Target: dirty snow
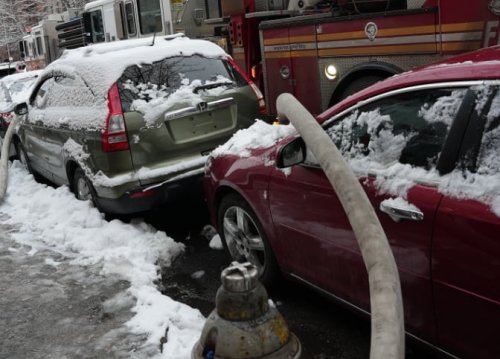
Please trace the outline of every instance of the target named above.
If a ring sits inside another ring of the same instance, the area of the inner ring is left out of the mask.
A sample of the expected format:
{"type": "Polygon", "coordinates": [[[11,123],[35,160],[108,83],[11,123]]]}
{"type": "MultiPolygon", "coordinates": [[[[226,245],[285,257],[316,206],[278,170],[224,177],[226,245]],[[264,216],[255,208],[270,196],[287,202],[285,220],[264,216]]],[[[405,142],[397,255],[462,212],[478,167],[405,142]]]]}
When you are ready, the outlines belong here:
{"type": "MultiPolygon", "coordinates": [[[[149,358],[188,359],[193,345],[199,336],[204,320],[199,311],[177,302],[161,294],[155,285],[159,278],[159,265],[169,265],[173,259],[183,251],[183,245],[175,242],[164,233],[142,222],[127,224],[117,220],[106,222],[100,213],[87,202],[77,201],[67,187],[52,188],[35,182],[20,163],[16,161],[11,165],[8,191],[4,202],[0,207],[0,227],[14,227],[19,230],[11,233],[12,239],[21,245],[28,246],[33,248],[46,247],[72,258],[71,264],[81,266],[100,266],[100,276],[128,281],[129,285],[121,298],[134,298],[132,310],[134,315],[126,324],[127,331],[134,335],[141,335],[146,338],[137,354],[146,353],[149,358]],[[164,345],[162,355],[159,351],[160,340],[165,334],[168,327],[168,340],[164,345]]],[[[46,265],[57,266],[59,261],[47,259],[46,265]]]]}

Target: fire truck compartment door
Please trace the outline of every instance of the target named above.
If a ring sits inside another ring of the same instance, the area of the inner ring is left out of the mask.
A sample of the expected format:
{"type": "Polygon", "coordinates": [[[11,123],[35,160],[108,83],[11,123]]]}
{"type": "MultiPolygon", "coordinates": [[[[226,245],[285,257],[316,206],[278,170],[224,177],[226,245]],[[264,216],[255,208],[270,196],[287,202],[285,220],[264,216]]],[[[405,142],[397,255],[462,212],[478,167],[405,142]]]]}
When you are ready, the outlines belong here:
{"type": "Polygon", "coordinates": [[[294,78],[292,72],[292,64],[290,46],[288,32],[289,32],[287,27],[276,29],[269,29],[263,30],[263,44],[262,49],[266,72],[265,76],[267,95],[267,102],[270,109],[271,113],[276,114],[276,100],[279,94],[287,92],[293,94],[294,92],[294,78]]]}

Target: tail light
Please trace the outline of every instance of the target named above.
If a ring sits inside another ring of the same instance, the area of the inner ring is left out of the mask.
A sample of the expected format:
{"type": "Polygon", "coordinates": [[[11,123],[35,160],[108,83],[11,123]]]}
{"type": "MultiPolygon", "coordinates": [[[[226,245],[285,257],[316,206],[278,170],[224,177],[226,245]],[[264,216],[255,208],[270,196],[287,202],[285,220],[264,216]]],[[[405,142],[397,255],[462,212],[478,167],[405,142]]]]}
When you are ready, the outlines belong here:
{"type": "Polygon", "coordinates": [[[129,145],[127,132],[117,84],[115,82],[108,92],[108,114],[102,134],[102,150],[105,152],[111,152],[125,150],[129,150],[129,145]]]}
{"type": "Polygon", "coordinates": [[[0,117],[3,118],[5,124],[8,126],[12,120],[14,116],[12,112],[3,112],[5,113],[0,113],[0,117]]]}
{"type": "Polygon", "coordinates": [[[262,93],[258,87],[247,75],[238,65],[232,58],[228,58],[228,60],[233,67],[243,76],[249,85],[252,89],[257,98],[258,102],[259,102],[260,112],[264,114],[267,112],[266,109],[266,105],[263,94],[262,93]]]}

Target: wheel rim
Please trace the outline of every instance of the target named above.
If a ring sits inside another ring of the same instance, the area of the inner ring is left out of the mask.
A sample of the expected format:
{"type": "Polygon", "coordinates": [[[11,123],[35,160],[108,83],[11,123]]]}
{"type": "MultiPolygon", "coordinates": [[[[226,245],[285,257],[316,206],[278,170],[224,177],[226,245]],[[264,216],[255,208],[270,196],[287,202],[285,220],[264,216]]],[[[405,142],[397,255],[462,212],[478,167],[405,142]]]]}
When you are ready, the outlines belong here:
{"type": "Polygon", "coordinates": [[[89,200],[91,199],[91,195],[90,188],[87,182],[84,178],[80,177],[77,181],[77,198],[80,200],[89,200]]]}
{"type": "Polygon", "coordinates": [[[266,264],[265,261],[266,256],[264,243],[262,236],[253,220],[245,210],[237,206],[233,206],[228,208],[224,214],[223,223],[224,238],[231,256],[233,259],[241,262],[245,260],[257,266],[259,273],[263,272],[266,264]]]}

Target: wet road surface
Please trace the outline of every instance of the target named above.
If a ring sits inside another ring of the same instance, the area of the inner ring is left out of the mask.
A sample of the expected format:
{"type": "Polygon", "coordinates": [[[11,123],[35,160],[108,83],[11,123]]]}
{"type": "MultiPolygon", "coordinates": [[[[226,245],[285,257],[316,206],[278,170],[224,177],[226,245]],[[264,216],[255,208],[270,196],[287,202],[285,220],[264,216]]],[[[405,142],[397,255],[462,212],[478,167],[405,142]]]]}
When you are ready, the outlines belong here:
{"type": "MultiPolygon", "coordinates": [[[[269,295],[287,321],[291,331],[297,335],[301,341],[303,349],[302,359],[369,359],[370,333],[370,324],[369,319],[343,307],[313,290],[295,282],[284,280],[281,284],[270,291],[269,295]]],[[[174,262],[172,267],[162,273],[162,291],[174,299],[199,309],[205,317],[214,309],[215,294],[220,285],[220,272],[231,262],[224,251],[211,249],[206,238],[200,235],[201,228],[209,222],[205,206],[195,200],[182,205],[172,206],[176,211],[165,210],[160,213],[150,215],[146,220],[159,228],[171,228],[167,232],[170,236],[186,245],[185,253],[174,262]]],[[[406,359],[438,358],[437,354],[412,343],[407,344],[406,359]]]]}

